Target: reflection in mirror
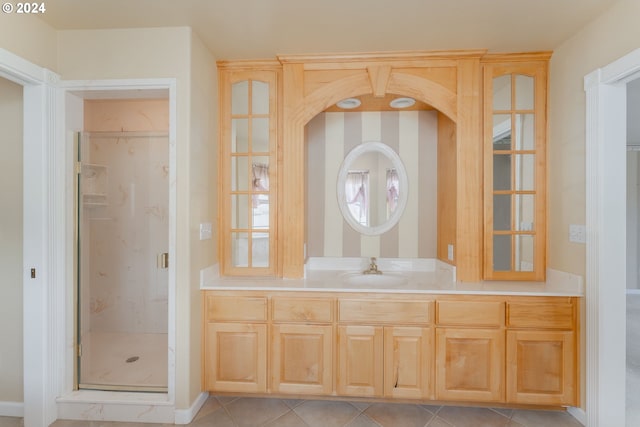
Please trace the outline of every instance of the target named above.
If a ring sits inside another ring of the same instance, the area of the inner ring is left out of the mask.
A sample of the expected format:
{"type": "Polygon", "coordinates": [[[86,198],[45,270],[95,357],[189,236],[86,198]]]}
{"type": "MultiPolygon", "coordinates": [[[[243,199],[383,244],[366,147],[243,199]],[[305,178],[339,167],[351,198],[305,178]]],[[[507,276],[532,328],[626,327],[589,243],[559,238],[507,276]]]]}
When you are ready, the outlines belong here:
{"type": "Polygon", "coordinates": [[[249,93],[248,88],[249,88],[247,79],[233,84],[232,86],[231,113],[233,115],[245,115],[249,114],[248,107],[249,93]]]}
{"type": "Polygon", "coordinates": [[[516,209],[515,211],[516,219],[515,223],[516,231],[534,231],[534,194],[517,194],[515,197],[516,209]]]}
{"type": "Polygon", "coordinates": [[[269,84],[265,82],[256,81],[252,81],[252,110],[251,114],[255,115],[260,114],[269,114],[269,84]]]}
{"type": "Polygon", "coordinates": [[[339,206],[345,220],[358,232],[369,235],[375,235],[383,233],[395,225],[399,219],[406,204],[408,188],[406,172],[402,163],[396,152],[388,146],[379,142],[368,142],[356,146],[345,158],[340,169],[337,186],[337,190],[339,206]]]}
{"type": "Polygon", "coordinates": [[[511,74],[497,77],[493,79],[493,111],[510,110],[511,108],[511,74]]]}
{"type": "Polygon", "coordinates": [[[515,235],[516,258],[515,261],[516,262],[515,269],[517,271],[533,271],[534,269],[533,257],[534,253],[534,239],[532,235],[515,235]]]}
{"type": "Polygon", "coordinates": [[[534,114],[516,114],[515,138],[516,142],[515,150],[535,150],[534,129],[534,114]]]}
{"type": "Polygon", "coordinates": [[[231,128],[231,153],[244,153],[248,152],[249,140],[249,132],[248,119],[232,119],[231,128]]]}
{"type": "Polygon", "coordinates": [[[534,78],[531,76],[517,74],[515,75],[516,93],[516,110],[533,110],[534,106],[534,78]]]}
{"type": "Polygon", "coordinates": [[[534,190],[535,184],[534,180],[535,178],[535,154],[515,154],[515,172],[516,170],[515,179],[515,190],[520,191],[530,191],[534,190]]]}
{"type": "Polygon", "coordinates": [[[252,228],[257,229],[269,229],[269,174],[268,157],[256,157],[252,166],[252,228]]]}
{"type": "Polygon", "coordinates": [[[493,114],[493,150],[511,150],[511,142],[512,138],[511,133],[511,114],[493,114]]]}

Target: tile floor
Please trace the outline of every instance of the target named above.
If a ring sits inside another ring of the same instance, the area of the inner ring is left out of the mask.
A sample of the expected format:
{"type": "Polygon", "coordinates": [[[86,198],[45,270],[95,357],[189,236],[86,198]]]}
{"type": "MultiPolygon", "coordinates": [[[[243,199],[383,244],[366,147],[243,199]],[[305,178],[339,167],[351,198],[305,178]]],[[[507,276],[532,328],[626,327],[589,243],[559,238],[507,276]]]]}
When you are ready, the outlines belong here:
{"type": "MultiPolygon", "coordinates": [[[[211,396],[190,425],[196,427],[379,427],[499,427],[578,427],[582,425],[565,412],[519,410],[463,407],[444,407],[425,405],[326,401],[219,397],[211,396]]],[[[640,295],[628,295],[627,303],[627,391],[627,427],[640,426],[640,393],[633,392],[640,389],[640,295]]],[[[50,427],[164,427],[168,425],[132,423],[71,421],[58,420],[50,427]]],[[[0,417],[0,427],[23,427],[22,418],[0,417]]]]}
{"type": "MultiPolygon", "coordinates": [[[[190,425],[194,427],[390,427],[581,427],[581,424],[564,411],[540,411],[522,410],[404,404],[327,401],[270,399],[264,398],[239,398],[211,396],[190,425]]],[[[169,424],[151,424],[92,421],[72,421],[58,420],[50,427],[165,427],[169,424]]],[[[22,419],[0,417],[0,427],[22,427],[22,419]]]]}

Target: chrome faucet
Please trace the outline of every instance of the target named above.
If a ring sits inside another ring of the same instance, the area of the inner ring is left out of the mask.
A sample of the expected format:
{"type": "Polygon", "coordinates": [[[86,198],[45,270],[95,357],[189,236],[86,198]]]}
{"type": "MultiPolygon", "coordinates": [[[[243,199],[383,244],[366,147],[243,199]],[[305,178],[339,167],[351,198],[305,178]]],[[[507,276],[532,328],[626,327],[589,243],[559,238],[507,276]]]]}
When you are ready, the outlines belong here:
{"type": "Polygon", "coordinates": [[[378,267],[376,261],[377,261],[376,257],[371,257],[370,260],[370,264],[368,269],[364,271],[363,270],[363,274],[383,274],[382,271],[378,270],[378,267]]]}

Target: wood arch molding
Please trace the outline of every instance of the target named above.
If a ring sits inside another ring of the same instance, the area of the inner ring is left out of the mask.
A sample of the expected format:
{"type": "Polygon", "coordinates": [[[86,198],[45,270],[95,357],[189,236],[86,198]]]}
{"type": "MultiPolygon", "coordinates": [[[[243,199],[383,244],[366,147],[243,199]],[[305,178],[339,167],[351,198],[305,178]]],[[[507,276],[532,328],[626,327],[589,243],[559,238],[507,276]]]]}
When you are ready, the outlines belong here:
{"type": "Polygon", "coordinates": [[[426,103],[443,113],[455,123],[457,119],[457,94],[437,83],[431,80],[389,69],[387,75],[381,65],[380,69],[370,67],[359,73],[325,84],[301,99],[299,111],[292,113],[293,121],[304,126],[315,116],[342,99],[364,95],[384,96],[387,92],[411,97],[426,103]]]}

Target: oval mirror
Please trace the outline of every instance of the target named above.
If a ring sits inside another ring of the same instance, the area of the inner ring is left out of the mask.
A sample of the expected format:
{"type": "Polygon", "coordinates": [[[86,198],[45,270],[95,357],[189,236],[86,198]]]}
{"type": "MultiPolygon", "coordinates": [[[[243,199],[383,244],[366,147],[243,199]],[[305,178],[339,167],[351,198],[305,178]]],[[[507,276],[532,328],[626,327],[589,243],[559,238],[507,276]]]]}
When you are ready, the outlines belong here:
{"type": "Polygon", "coordinates": [[[351,227],[360,233],[367,235],[378,235],[387,231],[397,224],[403,212],[407,202],[408,188],[408,180],[405,168],[398,154],[389,146],[381,142],[365,142],[352,149],[344,159],[339,171],[337,183],[337,195],[339,207],[344,218],[351,227]]]}

